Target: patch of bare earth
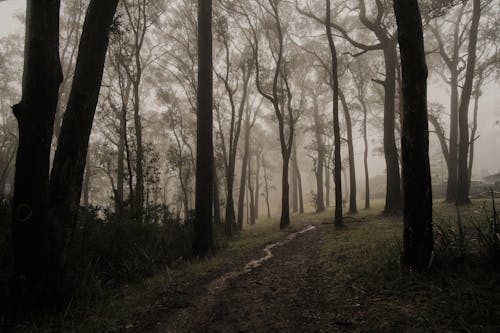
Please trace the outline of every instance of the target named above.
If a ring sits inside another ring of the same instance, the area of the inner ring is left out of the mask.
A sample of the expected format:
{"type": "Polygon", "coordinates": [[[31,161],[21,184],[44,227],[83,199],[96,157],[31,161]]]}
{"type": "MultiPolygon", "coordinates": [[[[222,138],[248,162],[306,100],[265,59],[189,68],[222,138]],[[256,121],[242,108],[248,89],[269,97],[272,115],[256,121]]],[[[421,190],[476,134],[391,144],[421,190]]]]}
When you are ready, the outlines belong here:
{"type": "Polygon", "coordinates": [[[154,332],[328,332],[345,329],[344,325],[350,323],[341,323],[332,318],[331,305],[326,302],[326,294],[318,260],[321,235],[325,226],[319,226],[306,232],[298,233],[262,253],[269,258],[258,265],[248,265],[240,270],[226,274],[202,287],[203,291],[191,299],[185,300],[183,307],[166,314],[154,328],[154,332]],[[268,251],[272,253],[270,259],[268,251]]]}

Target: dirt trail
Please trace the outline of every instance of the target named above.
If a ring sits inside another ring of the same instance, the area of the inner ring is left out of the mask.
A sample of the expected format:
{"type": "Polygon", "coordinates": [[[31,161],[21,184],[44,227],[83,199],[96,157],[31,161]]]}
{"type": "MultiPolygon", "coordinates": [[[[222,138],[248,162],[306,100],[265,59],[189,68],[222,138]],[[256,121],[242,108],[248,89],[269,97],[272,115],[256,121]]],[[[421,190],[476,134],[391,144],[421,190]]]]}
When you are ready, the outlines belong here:
{"type": "Polygon", "coordinates": [[[306,227],[299,232],[288,236],[284,241],[265,247],[263,257],[248,264],[240,270],[226,274],[206,285],[204,292],[190,300],[186,306],[169,314],[163,318],[154,331],[159,332],[330,332],[340,329],[331,317],[330,308],[325,300],[318,260],[320,239],[322,226],[315,227],[306,227]]]}

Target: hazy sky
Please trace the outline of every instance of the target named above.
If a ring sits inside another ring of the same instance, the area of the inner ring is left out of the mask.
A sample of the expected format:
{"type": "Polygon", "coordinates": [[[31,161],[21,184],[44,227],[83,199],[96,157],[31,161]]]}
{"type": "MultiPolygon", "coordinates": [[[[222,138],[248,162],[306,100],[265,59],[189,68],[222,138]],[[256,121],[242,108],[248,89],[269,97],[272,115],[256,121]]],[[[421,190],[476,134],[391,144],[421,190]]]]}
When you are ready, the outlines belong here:
{"type": "MultiPolygon", "coordinates": [[[[474,161],[474,179],[487,173],[500,172],[500,125],[495,123],[500,120],[500,88],[498,84],[490,84],[484,91],[483,96],[480,101],[478,134],[481,136],[476,142],[476,157],[474,161]]],[[[22,31],[23,27],[15,15],[24,12],[26,4],[26,0],[0,0],[0,39],[10,33],[22,31]]],[[[430,102],[439,102],[444,104],[446,108],[449,104],[448,90],[446,86],[437,80],[432,78],[429,82],[428,98],[430,102]]],[[[372,157],[370,166],[372,176],[383,173],[385,169],[385,164],[382,157],[372,157]]],[[[358,175],[362,175],[362,155],[363,147],[361,139],[355,142],[356,158],[356,167],[358,175]]],[[[433,153],[439,148],[433,134],[431,136],[431,156],[437,156],[433,153]]]]}

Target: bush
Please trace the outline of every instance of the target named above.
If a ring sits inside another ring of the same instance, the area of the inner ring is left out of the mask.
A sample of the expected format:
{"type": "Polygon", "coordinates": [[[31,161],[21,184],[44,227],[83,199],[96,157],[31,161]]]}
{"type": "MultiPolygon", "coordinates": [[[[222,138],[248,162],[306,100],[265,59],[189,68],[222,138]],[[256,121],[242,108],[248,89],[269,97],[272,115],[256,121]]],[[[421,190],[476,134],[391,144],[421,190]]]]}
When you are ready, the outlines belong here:
{"type": "Polygon", "coordinates": [[[182,223],[173,218],[168,212],[162,216],[162,223],[142,223],[128,219],[119,222],[109,217],[103,218],[99,216],[107,216],[98,207],[82,208],[79,221],[74,232],[67,254],[66,274],[67,280],[66,288],[68,293],[79,299],[89,300],[99,294],[99,289],[113,287],[129,281],[135,281],[157,272],[173,262],[191,256],[192,225],[191,220],[182,223]]]}

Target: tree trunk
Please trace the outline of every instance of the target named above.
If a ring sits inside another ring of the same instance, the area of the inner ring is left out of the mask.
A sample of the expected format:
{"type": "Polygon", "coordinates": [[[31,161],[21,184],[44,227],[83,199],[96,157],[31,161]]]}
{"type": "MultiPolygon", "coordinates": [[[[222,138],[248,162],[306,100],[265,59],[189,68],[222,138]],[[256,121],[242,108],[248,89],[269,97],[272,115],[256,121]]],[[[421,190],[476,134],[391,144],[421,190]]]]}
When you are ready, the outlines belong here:
{"type": "Polygon", "coordinates": [[[247,174],[248,176],[248,188],[249,192],[248,195],[249,207],[248,209],[250,220],[249,220],[251,225],[255,225],[255,210],[254,195],[254,191],[252,183],[251,174],[252,174],[251,167],[252,163],[251,162],[251,156],[249,157],[248,170],[247,174]]]}
{"type": "Polygon", "coordinates": [[[298,182],[296,158],[296,153],[295,144],[292,153],[292,170],[291,174],[292,184],[292,212],[297,214],[298,210],[298,182]]]}
{"type": "Polygon", "coordinates": [[[280,229],[283,229],[289,226],[290,220],[289,194],[289,184],[288,179],[289,165],[290,155],[286,152],[282,151],[283,162],[282,173],[282,210],[280,220],[280,229]]]}
{"type": "Polygon", "coordinates": [[[118,135],[119,137],[117,151],[118,149],[117,160],[117,188],[115,201],[116,203],[115,210],[118,221],[122,221],[123,217],[124,199],[124,182],[125,172],[124,168],[125,150],[125,143],[127,131],[126,126],[127,122],[126,118],[130,91],[131,85],[131,81],[127,80],[124,94],[122,98],[122,105],[120,111],[119,127],[119,131],[118,135]]]}
{"type": "Polygon", "coordinates": [[[427,112],[427,69],[425,58],[423,35],[421,19],[417,0],[394,0],[394,6],[398,27],[398,38],[400,49],[402,69],[404,113],[402,131],[403,179],[404,195],[404,245],[403,260],[411,268],[418,271],[424,270],[429,264],[432,256],[433,246],[432,215],[432,192],[428,148],[429,142],[427,112]]]}
{"type": "Polygon", "coordinates": [[[89,4],[85,18],[73,81],[67,107],[64,114],[57,148],[54,158],[50,181],[50,215],[56,233],[55,240],[59,255],[53,259],[56,261],[53,273],[61,275],[64,263],[63,255],[76,225],[88,148],[89,139],[99,95],[109,39],[109,35],[118,0],[106,1],[93,0],[89,4]]]}
{"type": "Polygon", "coordinates": [[[357,214],[357,206],[356,199],[357,195],[356,190],[356,185],[355,162],[352,129],[352,124],[347,102],[344,95],[341,89],[339,92],[340,98],[342,102],[346,124],[347,140],[348,149],[349,171],[349,182],[350,186],[349,197],[349,214],[357,214]]]}
{"type": "Polygon", "coordinates": [[[363,135],[364,147],[365,147],[363,156],[364,162],[365,184],[365,209],[370,209],[370,189],[369,178],[368,159],[369,147],[368,149],[367,126],[367,108],[364,102],[365,101],[361,101],[363,112],[363,135]]]}
{"type": "Polygon", "coordinates": [[[330,207],[330,166],[329,164],[331,163],[326,163],[325,166],[325,207],[330,207]]]}
{"type": "Polygon", "coordinates": [[[469,153],[468,174],[468,193],[470,193],[470,189],[472,177],[473,162],[474,156],[474,151],[476,136],[478,120],[478,112],[479,106],[478,106],[480,95],[481,97],[481,91],[480,91],[482,83],[482,75],[480,75],[476,82],[475,86],[474,103],[473,120],[473,124],[471,130],[471,136],[469,153]]]}
{"type": "Polygon", "coordinates": [[[467,62],[465,77],[465,81],[462,90],[459,111],[459,136],[458,159],[457,191],[456,204],[461,205],[470,203],[469,194],[469,176],[468,167],[469,145],[469,131],[468,114],[470,101],[472,92],[476,59],[476,49],[479,23],[481,14],[481,5],[480,0],[473,0],[473,10],[471,26],[469,36],[469,40],[467,62]]]}
{"type": "Polygon", "coordinates": [[[395,110],[396,74],[395,70],[397,65],[397,56],[396,45],[389,41],[390,44],[383,48],[384,55],[386,75],[384,83],[385,94],[384,107],[384,152],[386,164],[387,176],[386,202],[384,212],[390,214],[399,214],[402,208],[401,186],[398,156],[395,135],[395,110]]]}
{"type": "Polygon", "coordinates": [[[304,214],[303,194],[302,187],[302,183],[300,170],[298,165],[296,145],[294,142],[293,147],[293,151],[294,157],[293,161],[294,165],[297,187],[298,207],[298,212],[302,214],[303,212],[304,214]]]}
{"type": "Polygon", "coordinates": [[[213,186],[213,206],[214,224],[219,225],[221,224],[221,215],[220,206],[219,189],[218,182],[217,169],[214,163],[213,178],[214,181],[213,186]]]}
{"type": "Polygon", "coordinates": [[[260,189],[260,169],[261,165],[260,160],[261,152],[257,152],[256,155],[256,164],[255,185],[255,191],[254,208],[254,212],[256,221],[259,217],[259,209],[260,189]]]}
{"type": "Polygon", "coordinates": [[[249,154],[250,146],[249,148],[250,142],[250,118],[249,111],[247,108],[245,119],[245,129],[244,146],[242,163],[241,168],[240,187],[239,191],[238,206],[238,212],[236,230],[242,230],[244,209],[244,200],[246,187],[246,183],[249,154]]]}
{"type": "Polygon", "coordinates": [[[213,79],[212,76],[212,0],[198,0],[198,84],[197,113],[197,138],[196,161],[195,215],[193,249],[196,254],[201,255],[205,255],[213,251],[213,245],[212,215],[213,197],[213,146],[212,127],[213,123],[212,110],[213,79]]]}
{"type": "Polygon", "coordinates": [[[48,215],[49,179],[49,164],[50,152],[59,86],[62,80],[61,67],[59,56],[59,0],[27,0],[24,64],[21,102],[12,108],[18,123],[19,140],[16,158],[16,162],[12,217],[12,237],[15,274],[13,278],[12,299],[14,305],[11,309],[15,315],[38,309],[54,300],[55,284],[51,276],[52,258],[58,255],[58,249],[53,247],[52,232],[48,215]]]}
{"type": "Polygon", "coordinates": [[[269,189],[270,191],[268,180],[267,170],[265,162],[265,161],[264,157],[262,161],[263,166],[264,174],[265,196],[267,209],[267,219],[269,220],[271,217],[270,213],[269,194],[269,189]]]}
{"type": "Polygon", "coordinates": [[[314,130],[318,156],[317,160],[317,164],[315,172],[316,180],[317,193],[316,194],[316,212],[322,212],[325,210],[325,206],[323,192],[323,183],[324,155],[324,147],[322,138],[321,127],[321,123],[316,94],[313,97],[313,108],[314,130]]]}
{"type": "Polygon", "coordinates": [[[334,172],[335,194],[335,210],[334,223],[336,227],[343,227],[342,212],[342,196],[341,173],[342,168],[341,163],[341,150],[339,119],[339,85],[337,67],[338,67],[336,50],[331,29],[331,13],[330,0],[326,0],[326,31],[330,48],[332,68],[331,79],[332,77],[333,99],[333,120],[334,142],[334,172]]]}

